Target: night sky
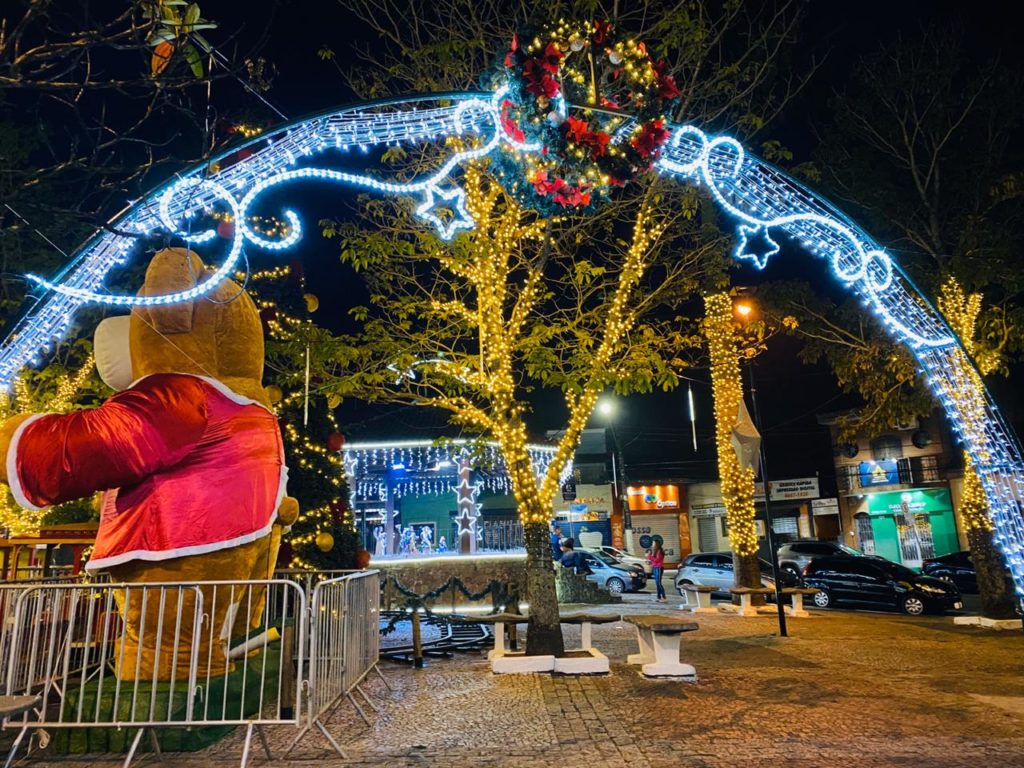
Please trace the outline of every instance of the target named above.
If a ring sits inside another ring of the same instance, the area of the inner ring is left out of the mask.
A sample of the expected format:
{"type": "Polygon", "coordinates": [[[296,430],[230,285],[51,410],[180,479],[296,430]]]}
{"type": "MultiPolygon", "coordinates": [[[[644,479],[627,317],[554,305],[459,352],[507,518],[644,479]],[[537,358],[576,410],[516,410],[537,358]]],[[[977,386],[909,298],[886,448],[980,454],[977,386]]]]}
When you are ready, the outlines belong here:
{"type": "MultiPolygon", "coordinates": [[[[846,4],[820,0],[809,4],[792,66],[799,71],[813,60],[823,61],[813,80],[768,133],[794,151],[796,162],[810,158],[814,148],[814,127],[826,118],[829,97],[847,81],[851,63],[890,40],[915,37],[924,23],[938,19],[964,30],[970,51],[982,60],[1002,52],[1015,57],[1020,34],[1005,16],[1004,3],[900,2],[864,1],[846,4]]],[[[323,0],[261,5],[261,16],[252,18],[252,5],[210,0],[202,4],[204,14],[233,29],[241,12],[251,17],[243,22],[242,38],[268,34],[263,54],[278,70],[268,99],[290,119],[353,101],[335,69],[315,56],[320,45],[328,45],[344,58],[347,42],[366,34],[337,4],[323,0]]],[[[797,342],[779,337],[757,361],[754,374],[772,479],[820,474],[824,496],[833,485],[832,452],[827,430],[817,424],[816,415],[855,406],[858,402],[840,394],[827,367],[803,365],[796,357],[797,342]]],[[[708,371],[692,370],[693,381],[674,392],[631,397],[621,403],[615,424],[617,439],[623,448],[630,480],[700,480],[716,478],[708,371]],[[698,451],[693,450],[686,407],[687,385],[691,385],[698,408],[698,451]]],[[[317,238],[311,230],[298,253],[322,305],[317,320],[336,329],[346,328],[345,309],[362,300],[357,278],[337,261],[336,247],[317,238]]],[[[436,437],[444,419],[409,408],[384,410],[349,401],[338,412],[350,440],[407,437],[436,437]]],[[[747,266],[734,269],[735,285],[755,285],[763,279],[810,277],[824,291],[835,291],[823,265],[802,254],[784,252],[763,274],[747,266]]],[[[338,197],[303,195],[296,208],[309,223],[322,216],[341,216],[350,202],[338,197]]],[[[530,426],[538,433],[563,426],[558,394],[537,398],[530,426]]],[[[1007,381],[994,381],[994,391],[1008,417],[1020,427],[1020,405],[1015,390],[1007,381]]],[[[249,100],[253,115],[269,117],[268,111],[249,100]]],[[[239,107],[247,103],[239,92],[239,107]]],[[[590,425],[602,425],[596,415],[590,425]]]]}

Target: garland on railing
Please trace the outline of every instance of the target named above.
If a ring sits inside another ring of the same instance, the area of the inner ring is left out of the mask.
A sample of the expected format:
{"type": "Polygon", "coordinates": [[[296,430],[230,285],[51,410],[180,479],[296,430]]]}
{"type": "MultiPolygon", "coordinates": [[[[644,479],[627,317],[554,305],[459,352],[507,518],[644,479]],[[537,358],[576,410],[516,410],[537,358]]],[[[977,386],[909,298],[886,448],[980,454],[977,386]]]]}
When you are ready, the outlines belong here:
{"type": "Polygon", "coordinates": [[[508,605],[519,606],[519,594],[517,585],[504,583],[498,580],[491,580],[487,587],[478,592],[472,592],[458,576],[452,576],[433,590],[419,594],[402,584],[394,575],[383,574],[383,587],[390,581],[401,595],[405,597],[404,604],[397,615],[391,618],[387,626],[380,631],[383,636],[393,632],[398,622],[406,618],[407,614],[422,609],[427,616],[434,616],[429,604],[441,597],[450,590],[457,589],[469,602],[476,602],[491,594],[492,604],[496,609],[498,605],[508,605]]]}

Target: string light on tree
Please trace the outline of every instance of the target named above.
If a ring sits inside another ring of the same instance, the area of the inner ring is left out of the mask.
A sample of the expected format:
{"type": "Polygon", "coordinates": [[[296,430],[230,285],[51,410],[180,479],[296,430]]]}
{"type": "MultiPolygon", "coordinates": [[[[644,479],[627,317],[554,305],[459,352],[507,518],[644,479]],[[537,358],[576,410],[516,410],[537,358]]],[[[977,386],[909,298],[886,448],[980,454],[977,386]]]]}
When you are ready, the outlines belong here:
{"type": "MultiPolygon", "coordinates": [[[[755,474],[753,468],[741,466],[732,443],[732,428],[736,424],[743,396],[739,354],[733,317],[734,306],[730,294],[722,292],[705,296],[704,336],[707,340],[710,360],[716,430],[716,444],[722,497],[726,512],[730,544],[734,552],[742,556],[756,555],[758,548],[755,501],[755,474]]],[[[744,315],[743,304],[736,310],[744,315]]],[[[751,310],[747,304],[746,315],[751,310]]]]}

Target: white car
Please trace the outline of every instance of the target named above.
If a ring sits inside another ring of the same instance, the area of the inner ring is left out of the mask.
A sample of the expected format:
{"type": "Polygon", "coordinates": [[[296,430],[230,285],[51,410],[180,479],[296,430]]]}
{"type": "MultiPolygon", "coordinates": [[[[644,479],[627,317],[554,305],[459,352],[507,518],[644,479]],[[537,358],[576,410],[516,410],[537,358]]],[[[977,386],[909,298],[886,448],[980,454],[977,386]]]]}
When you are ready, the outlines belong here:
{"type": "Polygon", "coordinates": [[[603,545],[595,549],[585,550],[583,551],[595,551],[600,552],[610,557],[625,567],[635,566],[641,567],[646,575],[650,576],[654,569],[646,557],[631,555],[624,551],[609,545],[603,545]]]}

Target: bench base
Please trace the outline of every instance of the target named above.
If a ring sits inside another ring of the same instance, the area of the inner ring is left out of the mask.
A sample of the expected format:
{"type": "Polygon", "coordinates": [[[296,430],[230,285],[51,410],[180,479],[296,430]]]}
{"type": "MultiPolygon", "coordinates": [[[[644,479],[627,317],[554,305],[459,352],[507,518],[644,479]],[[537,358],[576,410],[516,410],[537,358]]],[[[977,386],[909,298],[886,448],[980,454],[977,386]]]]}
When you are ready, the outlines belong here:
{"type": "Polygon", "coordinates": [[[555,657],[551,655],[543,655],[527,656],[523,653],[505,653],[490,660],[493,674],[521,674],[547,672],[555,671],[555,657]]]}
{"type": "Polygon", "coordinates": [[[679,662],[674,663],[656,662],[641,665],[641,672],[645,677],[654,678],[680,678],[689,681],[696,681],[697,677],[695,668],[691,665],[679,662]]]}
{"type": "Polygon", "coordinates": [[[811,615],[807,610],[803,609],[797,609],[791,606],[785,606],[785,611],[786,615],[790,617],[803,618],[809,618],[811,615]]]}
{"type": "Polygon", "coordinates": [[[585,657],[571,657],[555,658],[553,672],[557,674],[576,675],[608,674],[610,670],[608,657],[596,649],[592,647],[583,649],[589,655],[585,657]]]}
{"type": "Polygon", "coordinates": [[[681,634],[672,634],[656,633],[638,626],[637,630],[640,652],[627,656],[627,664],[640,665],[642,674],[647,677],[664,677],[696,679],[696,671],[694,666],[679,662],[681,634]]]}
{"type": "Polygon", "coordinates": [[[755,617],[759,615],[757,607],[750,605],[735,605],[730,602],[721,602],[717,604],[716,610],[719,612],[730,613],[746,617],[755,617]]]}
{"type": "Polygon", "coordinates": [[[719,609],[710,605],[706,606],[699,606],[683,604],[679,606],[679,610],[685,611],[691,613],[697,614],[704,613],[718,613],[719,609]]]}
{"type": "Polygon", "coordinates": [[[980,616],[958,616],[953,619],[954,625],[982,626],[981,627],[999,630],[1013,630],[1020,631],[1022,626],[1021,619],[992,619],[980,616]]]}

